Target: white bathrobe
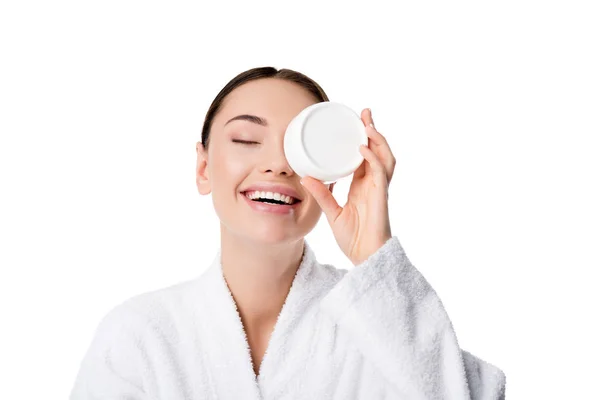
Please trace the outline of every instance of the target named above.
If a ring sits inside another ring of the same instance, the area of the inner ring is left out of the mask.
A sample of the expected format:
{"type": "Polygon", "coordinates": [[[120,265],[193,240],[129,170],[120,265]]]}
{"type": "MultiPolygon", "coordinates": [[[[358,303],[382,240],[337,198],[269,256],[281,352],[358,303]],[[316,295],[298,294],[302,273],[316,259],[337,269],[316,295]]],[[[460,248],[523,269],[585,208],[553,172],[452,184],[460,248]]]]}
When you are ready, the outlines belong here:
{"type": "Polygon", "coordinates": [[[222,274],[219,249],[209,269],[194,279],[132,297],[112,309],[101,321],[90,346],[83,359],[71,393],[71,400],[183,400],[218,399],[222,400],[321,399],[505,399],[505,374],[498,368],[461,349],[449,318],[440,299],[430,285],[408,259],[398,239],[394,236],[364,262],[347,270],[319,263],[306,240],[302,260],[271,337],[257,377],[254,372],[248,343],[236,305],[222,274]]]}

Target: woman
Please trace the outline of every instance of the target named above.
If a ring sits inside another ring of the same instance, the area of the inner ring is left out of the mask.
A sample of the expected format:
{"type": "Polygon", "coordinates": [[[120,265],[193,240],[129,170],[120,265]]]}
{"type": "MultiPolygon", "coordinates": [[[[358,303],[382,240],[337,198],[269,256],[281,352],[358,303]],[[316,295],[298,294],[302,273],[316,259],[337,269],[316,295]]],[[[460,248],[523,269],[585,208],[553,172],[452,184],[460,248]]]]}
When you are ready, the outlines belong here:
{"type": "Polygon", "coordinates": [[[366,160],[354,173],[346,206],[339,206],[331,193],[335,184],[327,185],[307,176],[301,180],[288,165],[283,150],[283,135],[290,120],[308,105],[329,100],[320,85],[299,72],[263,67],[240,73],[221,90],[208,110],[197,152],[196,182],[200,195],[211,194],[219,218],[221,246],[208,270],[195,279],[130,298],[105,315],[84,358],[70,399],[432,399],[504,399],[505,375],[501,370],[461,349],[443,305],[430,285],[410,262],[396,237],[391,234],[387,196],[396,161],[384,137],[375,129],[369,108],[360,113],[370,142],[359,150],[366,160]],[[305,239],[324,212],[340,248],[355,266],[349,271],[319,263],[305,239]]]}

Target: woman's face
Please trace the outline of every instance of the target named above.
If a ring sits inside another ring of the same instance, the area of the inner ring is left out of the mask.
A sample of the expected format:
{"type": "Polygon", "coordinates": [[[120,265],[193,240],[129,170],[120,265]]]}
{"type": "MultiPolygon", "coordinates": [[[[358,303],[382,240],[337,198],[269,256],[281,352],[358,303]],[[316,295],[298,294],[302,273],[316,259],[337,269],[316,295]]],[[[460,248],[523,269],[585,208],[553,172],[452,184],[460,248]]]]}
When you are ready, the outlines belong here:
{"type": "Polygon", "coordinates": [[[267,78],[248,82],[232,91],[225,99],[222,108],[213,121],[207,155],[201,143],[197,143],[198,155],[196,173],[197,186],[200,194],[212,194],[213,204],[222,226],[230,234],[241,236],[258,242],[273,244],[298,240],[310,232],[318,222],[322,212],[318,204],[299,182],[300,178],[286,162],[283,145],[284,135],[289,122],[303,109],[317,102],[310,93],[295,83],[278,79],[267,78]],[[259,183],[275,183],[294,189],[302,200],[300,204],[285,213],[271,213],[253,209],[242,192],[251,186],[259,183]],[[236,116],[246,114],[266,119],[266,126],[245,120],[228,121],[236,116]],[[256,142],[251,144],[234,142],[234,140],[256,142]]]}

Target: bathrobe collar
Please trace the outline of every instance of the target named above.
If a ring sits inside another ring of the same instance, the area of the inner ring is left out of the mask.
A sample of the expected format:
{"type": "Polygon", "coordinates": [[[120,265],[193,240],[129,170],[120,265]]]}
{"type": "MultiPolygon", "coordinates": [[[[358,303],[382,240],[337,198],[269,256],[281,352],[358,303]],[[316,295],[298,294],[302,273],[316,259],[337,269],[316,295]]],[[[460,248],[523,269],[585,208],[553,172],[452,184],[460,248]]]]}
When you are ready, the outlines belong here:
{"type": "Polygon", "coordinates": [[[305,239],[303,255],[292,284],[276,323],[261,364],[258,377],[254,373],[249,345],[237,307],[224,278],[221,261],[221,248],[219,248],[210,266],[199,280],[202,287],[198,289],[203,297],[201,304],[206,304],[208,319],[199,323],[204,327],[202,336],[205,341],[203,347],[208,353],[210,364],[214,369],[209,373],[216,375],[214,379],[220,393],[230,392],[232,396],[240,394],[240,398],[261,398],[261,392],[267,384],[271,392],[285,383],[285,378],[302,366],[297,357],[306,357],[307,349],[296,349],[287,344],[289,336],[294,334],[294,329],[305,314],[306,309],[314,303],[314,299],[326,288],[321,288],[315,281],[315,269],[317,262],[313,251],[305,239]],[[300,350],[306,355],[301,355],[300,350]]]}

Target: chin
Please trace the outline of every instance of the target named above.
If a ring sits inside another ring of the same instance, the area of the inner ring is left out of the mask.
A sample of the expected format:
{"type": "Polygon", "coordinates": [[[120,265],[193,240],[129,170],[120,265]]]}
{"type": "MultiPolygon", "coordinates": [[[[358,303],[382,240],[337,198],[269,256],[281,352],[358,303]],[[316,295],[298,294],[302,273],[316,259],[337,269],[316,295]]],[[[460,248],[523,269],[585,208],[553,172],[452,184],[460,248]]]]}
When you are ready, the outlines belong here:
{"type": "Polygon", "coordinates": [[[251,240],[267,245],[276,245],[294,241],[296,235],[293,235],[289,233],[282,232],[278,234],[273,234],[273,232],[265,232],[261,234],[257,234],[255,230],[250,235],[251,240]]]}

